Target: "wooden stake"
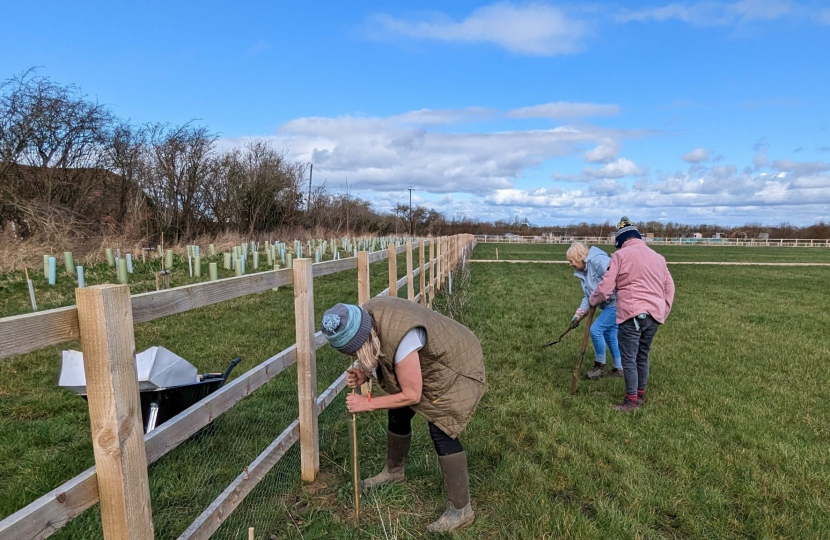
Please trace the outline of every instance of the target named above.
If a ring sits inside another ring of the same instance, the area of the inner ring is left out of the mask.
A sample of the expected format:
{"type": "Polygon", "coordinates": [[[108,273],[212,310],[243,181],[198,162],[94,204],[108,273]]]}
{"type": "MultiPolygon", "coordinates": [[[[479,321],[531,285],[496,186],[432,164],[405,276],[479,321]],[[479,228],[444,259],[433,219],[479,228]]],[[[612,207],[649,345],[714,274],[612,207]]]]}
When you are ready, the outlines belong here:
{"type": "Polygon", "coordinates": [[[388,294],[391,297],[398,297],[397,280],[397,257],[395,245],[391,245],[387,248],[388,254],[389,287],[388,294]]]}
{"type": "Polygon", "coordinates": [[[429,242],[429,258],[430,262],[429,271],[429,301],[427,306],[431,308],[434,297],[435,291],[435,237],[430,237],[429,242]]]}
{"type": "MultiPolygon", "coordinates": [[[[369,262],[369,253],[366,251],[359,251],[357,255],[358,279],[358,305],[362,305],[370,299],[370,285],[369,262]]],[[[361,385],[361,393],[364,395],[368,395],[368,382],[361,385]]]]}
{"type": "Polygon", "coordinates": [[[301,474],[304,481],[313,483],[319,470],[318,413],[317,406],[316,348],[314,320],[313,272],[311,259],[304,258],[295,260],[293,269],[294,285],[298,387],[301,458],[301,474]]]}
{"type": "Polygon", "coordinates": [[[407,240],[406,245],[406,266],[407,288],[407,297],[409,301],[414,301],[415,297],[414,288],[413,261],[412,242],[407,240]]]}
{"type": "Polygon", "coordinates": [[[423,238],[419,239],[419,273],[420,295],[420,304],[426,306],[425,283],[425,259],[424,255],[425,245],[423,238]]]}
{"type": "Polygon", "coordinates": [[[443,249],[443,241],[440,237],[437,239],[436,252],[436,288],[439,292],[441,290],[441,286],[443,266],[442,261],[443,249]]]}
{"type": "Polygon", "coordinates": [[[255,531],[254,527],[249,527],[248,532],[248,540],[254,540],[255,531]]]}
{"type": "MultiPolygon", "coordinates": [[[[352,412],[352,417],[349,425],[350,445],[352,461],[352,474],[354,501],[355,521],[359,523],[360,513],[360,480],[358,452],[357,426],[356,419],[356,414],[352,412]]],[[[355,390],[352,390],[352,395],[355,395],[355,390]]]]}
{"type": "Polygon", "coordinates": [[[357,255],[358,281],[358,305],[361,305],[368,301],[370,297],[369,267],[368,252],[364,251],[359,251],[357,255]]]}
{"type": "Polygon", "coordinates": [[[141,410],[136,369],[132,311],[129,287],[121,285],[101,285],[76,290],[76,299],[87,386],[92,441],[95,458],[103,533],[105,539],[153,540],[154,535],[141,410]]]}
{"type": "Polygon", "coordinates": [[[27,269],[24,269],[26,280],[33,312],[34,311],[37,311],[37,306],[34,289],[33,282],[29,277],[27,269]]]}

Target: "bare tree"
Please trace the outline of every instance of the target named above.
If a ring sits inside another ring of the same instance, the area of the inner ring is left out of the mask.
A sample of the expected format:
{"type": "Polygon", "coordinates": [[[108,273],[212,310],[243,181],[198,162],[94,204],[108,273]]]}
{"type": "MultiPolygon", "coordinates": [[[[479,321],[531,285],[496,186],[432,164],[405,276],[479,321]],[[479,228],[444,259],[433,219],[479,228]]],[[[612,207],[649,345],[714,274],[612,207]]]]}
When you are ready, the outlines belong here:
{"type": "Polygon", "coordinates": [[[207,184],[205,180],[209,173],[217,137],[206,128],[189,123],[173,127],[166,124],[153,124],[147,127],[149,140],[148,168],[141,184],[152,199],[156,209],[155,218],[157,228],[168,233],[177,240],[183,235],[186,239],[199,231],[199,225],[207,214],[205,191],[207,184]]]}
{"type": "Polygon", "coordinates": [[[50,234],[56,234],[76,223],[101,210],[100,190],[106,171],[101,168],[104,144],[113,117],[105,107],[90,100],[75,87],[58,85],[30,71],[7,81],[3,84],[0,143],[3,164],[0,170],[3,175],[3,205],[28,225],[33,225],[50,234]]]}
{"type": "Polygon", "coordinates": [[[136,127],[126,122],[121,122],[113,127],[104,150],[107,168],[115,174],[108,176],[105,182],[105,190],[114,198],[115,208],[115,221],[123,227],[129,219],[133,221],[137,220],[143,206],[143,194],[138,187],[140,179],[144,173],[145,163],[144,159],[147,149],[147,131],[142,127],[136,127]],[[133,216],[128,216],[128,209],[133,210],[133,216]]]}

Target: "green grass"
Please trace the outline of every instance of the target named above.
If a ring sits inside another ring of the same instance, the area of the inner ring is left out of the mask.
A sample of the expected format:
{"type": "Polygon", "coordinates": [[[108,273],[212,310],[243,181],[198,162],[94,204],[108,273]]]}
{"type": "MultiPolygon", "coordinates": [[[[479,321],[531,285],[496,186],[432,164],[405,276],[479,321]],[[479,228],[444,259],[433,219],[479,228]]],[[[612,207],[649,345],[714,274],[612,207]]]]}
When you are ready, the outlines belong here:
{"type": "MultiPolygon", "coordinates": [[[[713,539],[830,537],[830,451],[827,444],[830,390],[826,268],[714,267],[671,267],[678,287],[675,308],[654,342],[648,404],[634,415],[619,415],[608,408],[624,394],[621,379],[581,380],[577,395],[569,396],[570,377],[581,336],[573,335],[552,349],[539,347],[563,330],[580,299],[579,283],[563,268],[541,265],[473,264],[466,302],[447,306],[482,339],[490,387],[462,439],[468,453],[476,522],[456,538],[713,539]]],[[[320,418],[321,478],[311,486],[300,486],[295,447],[221,528],[216,538],[245,538],[247,526],[257,526],[257,538],[426,538],[423,527],[439,515],[445,502],[442,481],[424,419],[416,418],[406,482],[365,495],[361,529],[352,522],[347,425],[341,395],[320,418]]],[[[56,388],[58,347],[0,362],[0,517],[9,513],[92,464],[85,402],[56,388]]],[[[215,430],[165,456],[150,471],[157,538],[174,538],[296,415],[295,370],[288,370],[215,422],[215,430]]],[[[206,371],[220,370],[233,355],[242,354],[249,368],[293,342],[293,295],[287,287],[137,326],[138,348],[162,343],[206,371]]],[[[359,416],[362,475],[373,475],[384,465],[385,412],[359,416]]],[[[317,318],[332,302],[357,300],[355,271],[314,280],[317,318]]],[[[325,347],[317,353],[320,391],[342,371],[346,359],[325,347]]],[[[98,538],[95,507],[55,536],[59,538],[98,538]]],[[[372,264],[372,294],[384,289],[388,281],[385,263],[372,264]]],[[[486,258],[481,251],[490,245],[478,245],[474,258],[486,258]]],[[[455,277],[456,295],[464,282],[455,277]]]]}
{"type": "MultiPolygon", "coordinates": [[[[581,296],[578,284],[570,275],[545,265],[473,265],[471,296],[463,319],[483,341],[490,388],[462,438],[469,455],[473,498],[478,520],[455,538],[705,539],[774,538],[830,538],[830,452],[827,446],[830,376],[824,367],[830,348],[825,332],[830,322],[826,306],[826,268],[673,267],[677,285],[676,308],[655,339],[648,406],[633,415],[621,415],[608,408],[623,397],[621,379],[581,380],[577,395],[569,396],[570,373],[576,359],[580,336],[571,336],[561,345],[543,350],[539,346],[565,327],[581,296]]],[[[369,494],[362,534],[348,521],[347,495],[341,495],[336,504],[317,505],[314,518],[298,528],[288,521],[281,538],[384,538],[384,527],[397,526],[397,538],[426,537],[422,528],[443,511],[443,489],[424,421],[416,418],[412,456],[407,467],[408,482],[369,494]]],[[[383,464],[385,414],[380,412],[361,417],[363,476],[377,472],[383,464]]],[[[331,451],[345,464],[349,449],[344,440],[331,451]]],[[[327,470],[345,486],[349,477],[346,471],[330,466],[327,470]]],[[[312,506],[320,492],[311,489],[305,498],[312,506]]]]}
{"type": "MultiPolygon", "coordinates": [[[[684,262],[711,261],[734,262],[813,262],[830,263],[830,248],[758,247],[678,246],[658,246],[651,246],[669,261],[684,262]]],[[[475,259],[495,259],[498,248],[499,259],[510,260],[564,260],[569,244],[507,244],[483,243],[477,245],[474,255],[475,259]]],[[[616,249],[610,245],[602,245],[598,246],[611,255],[616,249]]]]}

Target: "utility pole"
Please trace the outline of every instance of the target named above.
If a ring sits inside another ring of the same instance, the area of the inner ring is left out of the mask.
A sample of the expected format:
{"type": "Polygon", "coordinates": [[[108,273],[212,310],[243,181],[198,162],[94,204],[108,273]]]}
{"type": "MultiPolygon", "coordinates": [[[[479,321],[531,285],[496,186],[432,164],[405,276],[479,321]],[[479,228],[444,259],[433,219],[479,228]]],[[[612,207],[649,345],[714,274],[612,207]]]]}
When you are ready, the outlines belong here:
{"type": "Polygon", "coordinates": [[[314,163],[310,164],[309,186],[308,192],[307,207],[307,212],[310,212],[311,199],[312,191],[312,184],[313,168],[313,164],[314,163]]]}
{"type": "Polygon", "coordinates": [[[412,194],[413,188],[409,187],[411,188],[408,188],[409,194],[409,221],[410,225],[409,229],[409,235],[413,237],[413,231],[412,210],[412,194]]]}

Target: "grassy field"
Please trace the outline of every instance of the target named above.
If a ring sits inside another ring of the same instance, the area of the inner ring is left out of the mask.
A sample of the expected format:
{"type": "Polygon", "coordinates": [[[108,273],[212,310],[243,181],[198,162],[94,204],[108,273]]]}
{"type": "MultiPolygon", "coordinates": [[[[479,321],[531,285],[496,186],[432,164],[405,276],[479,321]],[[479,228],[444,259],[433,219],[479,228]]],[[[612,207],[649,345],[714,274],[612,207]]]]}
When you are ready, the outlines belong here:
{"type": "MultiPolygon", "coordinates": [[[[477,521],[457,538],[701,539],[760,538],[830,538],[830,451],[826,442],[830,417],[830,375],[823,367],[830,350],[825,333],[830,321],[826,308],[826,268],[673,267],[677,284],[676,308],[655,341],[648,405],[634,415],[620,415],[608,407],[623,398],[622,380],[581,381],[577,395],[569,396],[570,373],[577,355],[579,336],[572,336],[558,348],[542,349],[538,346],[562,330],[579,301],[579,286],[566,268],[537,265],[474,265],[469,299],[463,319],[483,341],[490,388],[462,440],[468,451],[477,521]]],[[[417,419],[407,484],[385,488],[368,496],[363,534],[355,530],[342,503],[335,507],[314,487],[304,495],[315,513],[299,529],[289,520],[280,538],[384,538],[384,530],[395,529],[397,538],[425,537],[423,527],[443,510],[443,489],[424,421],[417,419]]],[[[385,416],[379,412],[360,419],[365,434],[362,467],[366,476],[382,468],[385,416]]],[[[348,473],[326,462],[335,487],[348,483],[348,473]]],[[[344,440],[332,450],[335,462],[344,463],[349,450],[344,440]]]]}
{"type": "MultiPolygon", "coordinates": [[[[672,267],[677,289],[676,308],[654,342],[648,406],[631,416],[609,410],[623,395],[622,380],[581,381],[577,396],[569,396],[570,373],[577,356],[579,335],[547,350],[539,346],[563,330],[580,299],[579,285],[565,266],[474,264],[468,284],[455,277],[456,298],[439,303],[478,333],[485,351],[489,389],[462,440],[468,452],[476,521],[457,538],[680,538],[830,538],[830,449],[828,445],[830,378],[825,363],[829,353],[826,268],[714,267],[672,267]]],[[[346,418],[341,397],[321,416],[321,477],[313,486],[299,486],[296,448],[279,464],[217,534],[215,538],[245,538],[247,526],[257,526],[257,538],[422,538],[424,526],[441,514],[444,502],[443,484],[424,420],[416,418],[407,482],[366,494],[360,529],[352,521],[346,418]]],[[[52,348],[0,362],[0,518],[93,464],[85,402],[55,387],[59,348],[52,348]]],[[[245,465],[296,416],[296,378],[290,369],[216,421],[214,430],[168,454],[150,472],[157,538],[175,538],[245,465]]],[[[137,326],[138,348],[161,343],[190,360],[202,371],[217,371],[239,353],[249,368],[293,342],[293,296],[289,289],[256,295],[137,326]]],[[[374,474],[383,466],[385,439],[385,412],[360,416],[362,476],[374,474]]],[[[356,271],[315,279],[316,316],[336,301],[356,301],[356,271]]],[[[345,358],[324,347],[318,354],[318,378],[321,391],[343,370],[345,358]]],[[[94,508],[56,536],[60,538],[100,538],[94,508]]],[[[386,288],[386,264],[372,264],[372,294],[386,288]]],[[[681,247],[704,259],[723,260],[724,248],[681,247]]],[[[560,246],[508,246],[535,249],[538,259],[561,257],[560,246]]],[[[490,258],[490,245],[478,245],[474,258],[490,258]]]]}
{"type": "MultiPolygon", "coordinates": [[[[772,262],[813,262],[830,263],[830,248],[748,247],[673,246],[653,246],[655,250],[663,255],[669,261],[772,262]]],[[[478,245],[474,255],[475,259],[495,259],[498,248],[499,259],[512,260],[564,260],[569,244],[501,244],[490,243],[478,245]]],[[[601,245],[600,248],[610,254],[616,249],[611,245],[601,245]]]]}

